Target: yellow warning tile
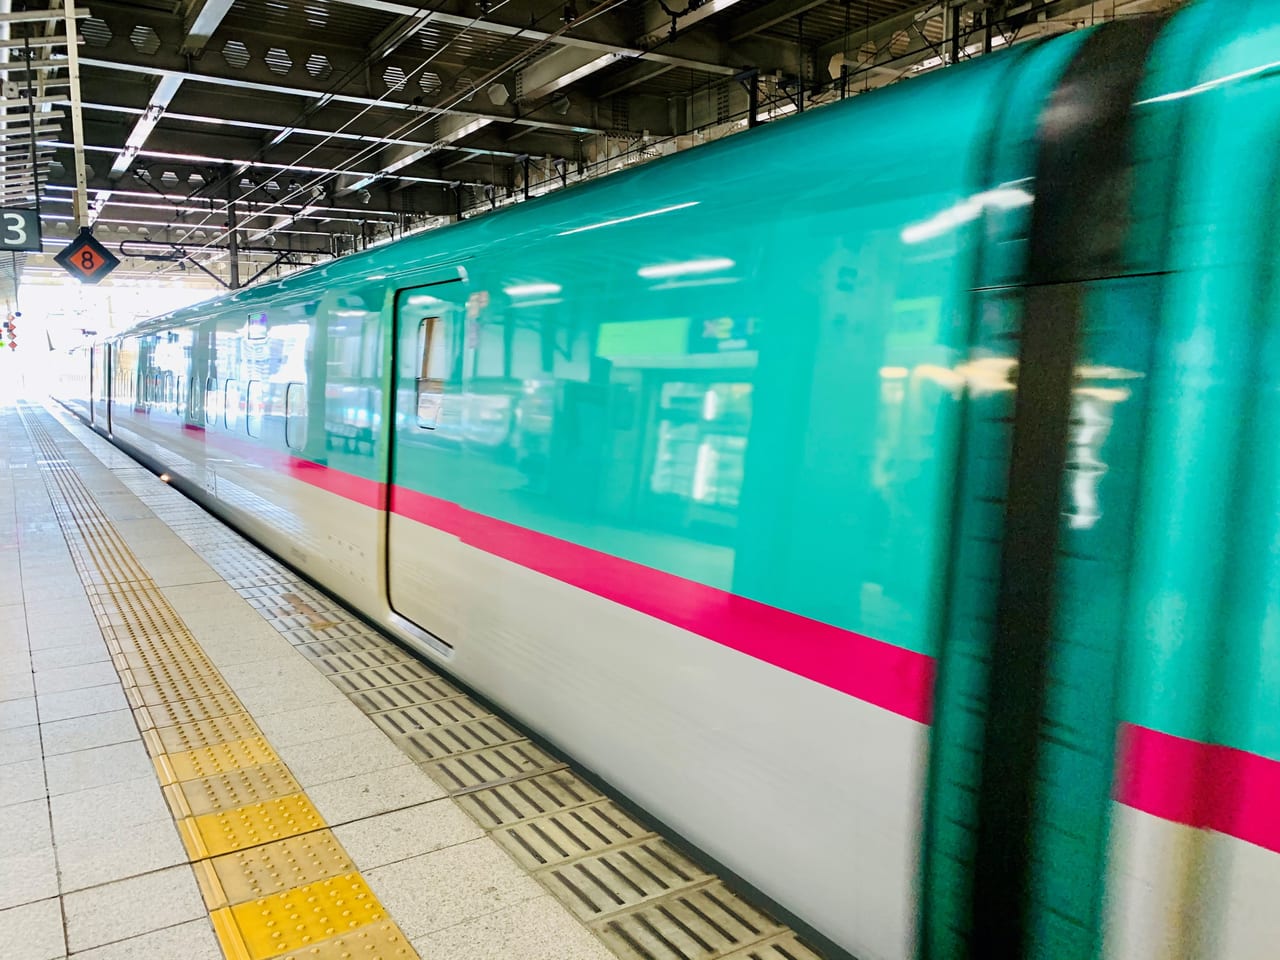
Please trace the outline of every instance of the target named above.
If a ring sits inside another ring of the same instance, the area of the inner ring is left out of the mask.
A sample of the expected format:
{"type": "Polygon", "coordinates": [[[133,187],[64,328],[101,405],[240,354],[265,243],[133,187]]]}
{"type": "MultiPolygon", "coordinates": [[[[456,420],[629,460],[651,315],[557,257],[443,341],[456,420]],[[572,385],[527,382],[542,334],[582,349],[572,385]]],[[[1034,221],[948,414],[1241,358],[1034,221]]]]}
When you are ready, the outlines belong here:
{"type": "Polygon", "coordinates": [[[326,825],[305,794],[299,793],[252,804],[232,810],[188,818],[179,822],[180,833],[193,859],[203,859],[314,831],[326,825]]]}
{"type": "Polygon", "coordinates": [[[277,960],[350,960],[354,958],[365,958],[373,960],[413,960],[419,956],[394,922],[389,920],[379,923],[369,924],[353,931],[280,956],[277,960]]]}
{"type": "Polygon", "coordinates": [[[118,670],[127,670],[136,678],[139,684],[146,684],[177,677],[212,676],[216,674],[216,668],[204,658],[176,660],[161,653],[147,650],[116,655],[113,659],[118,670]]]}
{"type": "Polygon", "coordinates": [[[262,735],[164,755],[154,758],[163,783],[196,779],[218,775],[239,768],[279,762],[279,758],[262,735]]]}
{"type": "Polygon", "coordinates": [[[211,909],[257,900],[324,879],[355,872],[356,868],[330,829],[321,829],[313,832],[213,858],[199,865],[209,877],[202,877],[202,890],[211,909]]]}
{"type": "Polygon", "coordinates": [[[312,883],[278,894],[215,911],[215,927],[227,956],[243,955],[252,958],[270,958],[300,950],[340,936],[348,936],[362,927],[387,920],[386,913],[359,873],[353,872],[312,883]],[[223,938],[225,932],[234,934],[238,942],[227,943],[223,938]],[[226,924],[225,913],[230,914],[233,925],[226,924]]]}
{"type": "Polygon", "coordinates": [[[259,738],[263,735],[248,713],[236,713],[225,716],[157,728],[155,734],[161,749],[155,752],[177,753],[237,740],[259,738]]]}
{"type": "Polygon", "coordinates": [[[152,683],[144,683],[134,688],[137,694],[138,705],[158,705],[229,694],[229,689],[220,676],[216,675],[177,677],[152,683]]]}
{"type": "Polygon", "coordinates": [[[194,700],[177,701],[161,704],[147,705],[134,709],[141,730],[203,720],[244,712],[244,707],[234,695],[228,693],[194,700]]]}
{"type": "Polygon", "coordinates": [[[183,796],[180,802],[171,804],[185,816],[200,815],[233,809],[266,800],[301,792],[301,787],[282,762],[237,768],[217,775],[181,781],[164,787],[167,796],[174,791],[180,791],[183,796]]]}

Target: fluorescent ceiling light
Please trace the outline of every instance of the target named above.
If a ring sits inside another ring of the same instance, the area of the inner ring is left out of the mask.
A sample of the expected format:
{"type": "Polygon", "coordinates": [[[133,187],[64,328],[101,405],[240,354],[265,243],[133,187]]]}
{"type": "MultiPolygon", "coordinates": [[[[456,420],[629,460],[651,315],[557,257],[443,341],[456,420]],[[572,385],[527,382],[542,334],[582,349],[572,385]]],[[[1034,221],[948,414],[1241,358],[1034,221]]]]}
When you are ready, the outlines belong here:
{"type": "Polygon", "coordinates": [[[505,287],[503,292],[512,297],[521,297],[551,295],[560,293],[562,289],[560,285],[552,283],[530,283],[505,287]]]}
{"type": "Polygon", "coordinates": [[[697,274],[711,273],[735,267],[735,261],[728,258],[718,258],[704,258],[672,263],[651,265],[640,268],[637,272],[639,276],[648,279],[660,279],[697,274]]]}
{"type": "Polygon", "coordinates": [[[662,214],[698,205],[701,201],[692,201],[684,203],[661,208],[625,217],[617,218],[560,232],[557,236],[564,236],[619,224],[662,214]]]}

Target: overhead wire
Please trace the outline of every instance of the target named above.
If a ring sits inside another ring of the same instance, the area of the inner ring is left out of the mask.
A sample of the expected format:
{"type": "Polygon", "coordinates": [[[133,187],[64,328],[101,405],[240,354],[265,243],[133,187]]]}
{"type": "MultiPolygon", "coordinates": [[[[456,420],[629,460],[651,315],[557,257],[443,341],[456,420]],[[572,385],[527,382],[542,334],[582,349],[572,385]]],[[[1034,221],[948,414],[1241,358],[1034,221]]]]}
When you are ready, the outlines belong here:
{"type": "MultiPolygon", "coordinates": [[[[472,82],[466,90],[445,97],[435,104],[421,107],[414,116],[394,129],[390,136],[402,136],[419,130],[451,112],[471,95],[509,71],[521,65],[558,39],[572,26],[578,26],[624,4],[627,0],[603,0],[579,17],[536,41],[533,46],[517,54],[472,82]]],[[[292,191],[290,197],[306,193],[348,174],[381,178],[386,175],[381,171],[360,171],[354,169],[355,165],[385,148],[382,142],[374,141],[351,157],[334,165],[336,172],[319,174],[314,179],[292,191]]],[[[466,35],[482,18],[477,17],[456,35],[425,59],[405,77],[405,85],[422,74],[446,49],[466,35]]],[[[389,89],[378,98],[379,103],[368,105],[333,133],[342,133],[401,87],[389,89]]],[[[188,258],[198,251],[211,249],[224,250],[216,243],[231,232],[225,228],[199,247],[189,248],[188,258]]],[[[218,214],[214,210],[174,243],[185,247],[185,242],[196,230],[210,228],[209,220],[218,214]]],[[[335,138],[328,135],[291,163],[300,164],[335,138]]],[[[282,201],[278,199],[252,212],[252,218],[259,218],[282,206],[282,201]]],[[[256,185],[228,202],[243,202],[260,187],[256,185]]],[[[325,99],[338,93],[333,87],[316,99],[323,105],[325,99]]],[[[492,9],[497,9],[513,0],[503,0],[492,9]]],[[[510,36],[519,37],[527,28],[523,28],[510,36]]],[[[507,118],[494,117],[486,119],[501,122],[507,118]]],[[[424,11],[424,19],[430,16],[433,11],[424,11]]],[[[436,147],[425,143],[423,147],[436,147]]]]}

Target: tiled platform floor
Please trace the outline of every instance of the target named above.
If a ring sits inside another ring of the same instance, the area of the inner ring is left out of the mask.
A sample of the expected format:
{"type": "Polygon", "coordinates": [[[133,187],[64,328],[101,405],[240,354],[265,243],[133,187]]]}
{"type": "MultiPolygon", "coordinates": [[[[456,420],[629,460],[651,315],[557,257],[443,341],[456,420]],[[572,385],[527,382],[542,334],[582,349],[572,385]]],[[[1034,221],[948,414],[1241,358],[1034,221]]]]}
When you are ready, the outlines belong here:
{"type": "Polygon", "coordinates": [[[250,551],[259,569],[286,573],[106,444],[72,423],[76,437],[40,406],[0,406],[0,955],[9,960],[51,960],[68,956],[88,960],[198,960],[223,956],[205,900],[110,648],[55,507],[57,494],[47,483],[49,452],[35,443],[27,422],[37,420],[207,657],[237,697],[418,954],[435,960],[488,957],[558,960],[608,958],[611,950],[525,870],[279,630],[173,531],[175,516],[191,531],[208,531],[214,549],[250,551]],[[129,490],[126,482],[149,485],[172,507],[166,522],[129,490]]]}
{"type": "Polygon", "coordinates": [[[324,960],[328,957],[535,960],[821,960],[794,933],[757,910],[475,700],[218,522],[59,409],[0,403],[0,954],[6,960],[237,957],[324,960]]]}

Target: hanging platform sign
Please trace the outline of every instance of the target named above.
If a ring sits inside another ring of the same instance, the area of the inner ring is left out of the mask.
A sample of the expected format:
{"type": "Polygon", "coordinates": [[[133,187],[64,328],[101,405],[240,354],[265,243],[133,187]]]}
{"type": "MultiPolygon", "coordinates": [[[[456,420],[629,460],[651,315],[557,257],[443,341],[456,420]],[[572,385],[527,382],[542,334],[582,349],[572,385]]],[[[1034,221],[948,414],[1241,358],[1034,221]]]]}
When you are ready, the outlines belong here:
{"type": "Polygon", "coordinates": [[[53,259],[74,277],[84,283],[96,284],[107,276],[119,265],[120,261],[92,236],[88,227],[82,227],[78,236],[53,259]]]}
{"type": "Polygon", "coordinates": [[[0,250],[36,252],[41,251],[41,228],[39,218],[34,210],[26,209],[0,209],[0,250]]]}

